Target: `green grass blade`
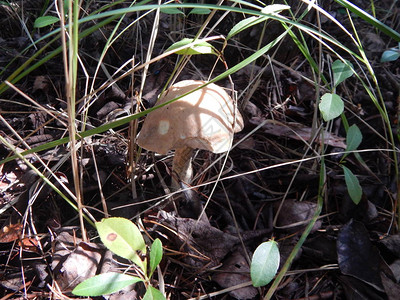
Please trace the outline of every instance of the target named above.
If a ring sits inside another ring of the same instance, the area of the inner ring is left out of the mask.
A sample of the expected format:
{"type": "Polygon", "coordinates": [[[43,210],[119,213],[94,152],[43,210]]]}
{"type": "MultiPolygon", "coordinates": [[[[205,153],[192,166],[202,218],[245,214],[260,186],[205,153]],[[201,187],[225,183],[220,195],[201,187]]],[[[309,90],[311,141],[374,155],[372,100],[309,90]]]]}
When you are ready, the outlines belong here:
{"type": "Polygon", "coordinates": [[[335,1],[355,14],[372,25],[379,30],[393,39],[399,42],[400,42],[400,33],[394,30],[363,10],[358,7],[350,2],[346,0],[335,0],[335,1]]]}
{"type": "MultiPolygon", "coordinates": [[[[24,63],[5,80],[15,84],[21,79],[33,71],[62,52],[62,45],[48,54],[43,58],[30,67],[28,67],[39,55],[43,53],[45,49],[58,39],[58,37],[56,37],[37,52],[24,63]]],[[[80,33],[79,39],[85,38],[84,37],[88,36],[98,29],[111,22],[117,18],[117,16],[111,17],[104,20],[80,33]]],[[[9,88],[3,81],[0,85],[0,95],[9,88]]]]}
{"type": "MultiPolygon", "coordinates": [[[[169,104],[185,96],[190,93],[187,93],[177,98],[133,115],[127,116],[110,123],[105,124],[95,128],[82,132],[78,133],[77,140],[93,135],[102,133],[110,129],[124,125],[133,120],[141,117],[159,108],[169,104]]],[[[257,59],[263,55],[279,42],[288,32],[283,32],[279,37],[262,48],[238,64],[229,69],[213,79],[209,83],[216,82],[236,72],[257,59]]],[[[37,147],[21,152],[20,155],[26,156],[25,155],[49,149],[62,144],[68,143],[70,139],[69,136],[61,139],[41,145],[37,147]]],[[[13,155],[1,161],[0,160],[0,165],[11,161],[17,158],[17,155],[13,155]]],[[[197,88],[199,89],[206,85],[204,85],[197,88]]]]}

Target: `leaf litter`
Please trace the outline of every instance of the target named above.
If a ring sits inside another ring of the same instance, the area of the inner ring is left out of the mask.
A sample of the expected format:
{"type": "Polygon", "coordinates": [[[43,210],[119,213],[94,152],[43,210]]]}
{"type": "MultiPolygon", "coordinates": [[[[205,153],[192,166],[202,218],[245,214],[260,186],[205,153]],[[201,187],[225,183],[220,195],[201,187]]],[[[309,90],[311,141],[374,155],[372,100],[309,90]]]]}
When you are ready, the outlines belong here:
{"type": "MultiPolygon", "coordinates": [[[[203,297],[216,292],[215,298],[253,299],[265,291],[246,285],[250,280],[250,257],[257,246],[273,237],[279,245],[282,262],[288,257],[316,208],[319,157],[303,161],[304,157],[324,146],[327,156],[327,184],[323,214],[295,259],[288,275],[275,294],[279,297],[292,299],[310,297],[351,297],[382,299],[397,299],[399,288],[400,268],[399,239],[394,226],[393,201],[398,188],[391,170],[391,156],[375,149],[386,149],[385,133],[376,109],[359,83],[350,78],[340,84],[335,92],[346,98],[347,115],[351,125],[356,123],[363,135],[359,149],[375,151],[360,154],[375,177],[352,155],[347,156],[346,166],[359,178],[363,193],[359,204],[355,205],[348,195],[340,163],[346,144],[346,133],[339,121],[334,121],[322,140],[312,121],[315,104],[315,86],[307,80],[312,72],[302,62],[303,58],[290,41],[285,40],[282,47],[270,60],[271,64],[248,66],[232,76],[236,90],[244,96],[239,99],[247,116],[244,131],[236,135],[234,143],[246,138],[230,154],[228,163],[224,166],[218,157],[202,151],[196,153],[192,161],[197,174],[190,197],[198,197],[204,204],[209,201],[206,209],[209,223],[176,215],[173,202],[164,193],[170,184],[171,170],[171,155],[161,156],[142,151],[134,168],[135,189],[126,168],[129,136],[127,127],[122,126],[111,132],[90,137],[81,148],[83,191],[86,206],[92,208],[97,219],[104,217],[98,212],[100,194],[98,180],[112,215],[122,215],[128,218],[142,217],[145,234],[162,239],[166,254],[161,264],[167,294],[173,299],[203,297]],[[212,195],[212,183],[221,171],[223,178],[212,195]],[[240,174],[239,178],[224,179],[240,174]]],[[[45,187],[36,175],[32,175],[23,161],[17,160],[1,166],[0,190],[2,231],[0,235],[2,297],[20,298],[25,295],[56,299],[57,293],[69,295],[72,285],[93,275],[114,270],[126,262],[112,256],[92,234],[92,242],[82,242],[75,218],[76,214],[56,193],[45,187]]],[[[3,92],[1,100],[1,116],[32,148],[65,135],[65,93],[61,61],[53,60],[16,85],[41,105],[35,105],[14,91],[3,92]],[[39,107],[44,107],[57,116],[56,120],[39,107]]],[[[86,108],[79,106],[88,116],[86,125],[91,128],[127,115],[136,109],[141,77],[136,76],[134,82],[122,81],[103,92],[86,108]]],[[[389,42],[386,37],[376,33],[359,20],[354,20],[361,29],[367,53],[377,73],[391,121],[396,126],[399,91],[398,61],[390,64],[378,64],[379,57],[389,42]]],[[[140,105],[146,108],[153,106],[174,66],[174,61],[169,58],[150,66],[140,105]]],[[[28,38],[13,30],[1,33],[0,63],[2,68],[11,63],[5,74],[22,63],[24,58],[17,54],[30,43],[28,38]]],[[[72,191],[72,178],[69,160],[65,160],[70,150],[66,145],[37,154],[72,191]]],[[[238,34],[239,46],[226,53],[226,60],[232,66],[249,53],[243,45],[256,49],[261,28],[255,27],[238,34]]],[[[129,60],[137,46],[132,34],[119,41],[105,59],[105,70],[110,66],[119,66],[129,60]]],[[[214,63],[209,57],[198,57],[179,75],[182,80],[208,76],[214,63]]],[[[105,41],[98,35],[82,41],[82,52],[89,70],[95,69],[100,47],[105,41]]],[[[169,33],[172,16],[164,13],[161,24],[164,32],[156,43],[156,51],[162,53],[171,43],[169,33]]],[[[0,125],[0,134],[21,151],[27,149],[3,121],[0,125]]],[[[143,293],[142,286],[138,286],[112,295],[108,299],[134,299],[143,293]]],[[[229,17],[215,28],[225,33],[239,21],[229,17]]],[[[105,82],[114,69],[99,72],[98,83],[105,82]]],[[[6,158],[11,152],[1,144],[0,159],[6,158]]],[[[30,155],[26,158],[44,170],[36,156],[30,155]]],[[[322,21],[334,34],[339,34],[328,19],[322,21]]],[[[336,4],[325,8],[333,14],[340,13],[336,4]]],[[[142,28],[151,28],[152,19],[144,19],[142,28]]],[[[142,49],[147,49],[148,40],[142,36],[142,49]]],[[[84,95],[83,80],[77,92],[84,95]]],[[[227,81],[220,81],[221,86],[230,87],[227,81]]],[[[187,20],[196,21],[198,16],[193,15],[187,20]]],[[[217,66],[218,73],[224,71],[223,66],[217,66]]],[[[344,26],[349,25],[347,19],[342,19],[344,26]]],[[[390,1],[382,1],[382,5],[386,7],[390,1]]],[[[16,19],[8,18],[11,25],[16,19]]]]}

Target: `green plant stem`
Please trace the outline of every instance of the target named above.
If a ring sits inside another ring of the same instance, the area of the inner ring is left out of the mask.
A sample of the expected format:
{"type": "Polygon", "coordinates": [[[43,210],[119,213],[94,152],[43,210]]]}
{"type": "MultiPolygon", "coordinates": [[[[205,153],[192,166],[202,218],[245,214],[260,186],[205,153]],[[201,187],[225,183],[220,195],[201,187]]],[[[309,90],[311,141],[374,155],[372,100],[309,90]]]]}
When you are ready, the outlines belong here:
{"type": "Polygon", "coordinates": [[[272,297],[283,278],[286,274],[290,267],[298,252],[302,246],[315,224],[320,215],[323,206],[323,202],[325,190],[325,179],[326,181],[325,173],[325,169],[324,156],[321,156],[321,162],[320,177],[319,186],[317,207],[312,218],[310,222],[307,226],[300,238],[298,242],[293,249],[288,258],[269,289],[266,295],[263,299],[268,300],[272,297]]]}

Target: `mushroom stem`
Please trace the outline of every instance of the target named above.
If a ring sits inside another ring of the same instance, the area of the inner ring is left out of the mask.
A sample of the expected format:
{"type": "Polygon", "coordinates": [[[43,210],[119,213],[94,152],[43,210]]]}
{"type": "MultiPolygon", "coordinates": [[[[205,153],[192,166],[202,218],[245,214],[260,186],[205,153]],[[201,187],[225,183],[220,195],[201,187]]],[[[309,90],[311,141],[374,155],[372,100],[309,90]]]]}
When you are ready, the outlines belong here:
{"type": "Polygon", "coordinates": [[[175,150],[175,154],[174,156],[172,169],[173,173],[172,180],[172,185],[175,190],[180,190],[179,180],[187,184],[191,183],[193,172],[191,164],[191,159],[194,149],[187,147],[182,147],[175,150]],[[176,179],[176,175],[178,176],[177,181],[176,179]]]}
{"type": "MultiPolygon", "coordinates": [[[[195,149],[185,146],[176,149],[173,161],[172,172],[173,170],[172,183],[172,187],[174,191],[178,191],[181,187],[180,182],[183,182],[186,186],[190,185],[193,175],[193,171],[191,161],[192,155],[195,149]]],[[[189,194],[194,191],[189,190],[182,195],[178,196],[177,201],[179,215],[182,217],[196,218],[200,218],[203,222],[209,223],[208,219],[206,215],[203,211],[203,207],[198,197],[197,196],[189,194]]]]}

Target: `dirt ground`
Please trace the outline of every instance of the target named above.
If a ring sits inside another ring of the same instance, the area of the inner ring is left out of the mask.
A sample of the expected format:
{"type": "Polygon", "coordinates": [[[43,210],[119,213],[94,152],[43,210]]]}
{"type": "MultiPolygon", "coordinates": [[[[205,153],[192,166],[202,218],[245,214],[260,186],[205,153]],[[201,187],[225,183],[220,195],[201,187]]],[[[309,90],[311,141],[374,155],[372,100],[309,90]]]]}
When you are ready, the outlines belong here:
{"type": "MultiPolygon", "coordinates": [[[[345,127],[340,116],[328,125],[320,118],[315,128],[316,99],[329,88],[321,82],[320,86],[314,84],[317,77],[294,42],[287,36],[264,56],[217,84],[229,90],[232,81],[238,96],[238,107],[244,119],[244,129],[236,134],[228,157],[202,150],[195,152],[192,160],[194,175],[190,189],[181,194],[181,202],[200,201],[206,208],[206,217],[198,221],[192,207],[178,213],[170,196],[173,152],[163,155],[144,150],[138,153],[132,139],[132,125],[126,124],[84,139],[78,152],[83,203],[97,221],[105,216],[101,199],[105,199],[110,215],[131,219],[142,228],[147,239],[160,238],[165,248],[159,272],[154,278],[155,287],[162,280],[168,299],[262,299],[271,285],[255,289],[250,283],[249,260],[258,245],[273,238],[279,245],[282,268],[318,207],[318,196],[323,196],[322,212],[277,289],[272,299],[397,299],[400,291],[400,238],[397,221],[398,189],[394,156],[398,156],[400,85],[400,60],[383,63],[379,59],[385,50],[397,46],[396,42],[358,17],[353,17],[354,26],[378,81],[379,91],[364,66],[340,48],[333,47],[336,52],[353,63],[357,72],[372,88],[372,93],[381,94],[394,137],[393,146],[382,114],[355,75],[342,83],[335,89],[345,102],[345,114],[349,125],[356,124],[362,133],[359,156],[351,154],[342,160],[347,141],[345,127]],[[356,175],[362,188],[361,201],[356,206],[349,195],[343,172],[343,164],[356,175]],[[321,150],[325,153],[326,181],[321,185],[321,150]],[[324,139],[313,137],[315,130],[325,130],[324,139]],[[133,164],[129,159],[130,154],[137,158],[133,164]]],[[[87,277],[111,269],[123,270],[126,266],[102,247],[94,228],[86,223],[90,242],[83,242],[76,211],[50,187],[20,158],[0,165],[0,299],[64,299],[75,298],[70,292],[77,277],[87,277]],[[82,275],[74,267],[86,263],[90,272],[82,275]],[[81,251],[90,257],[84,261],[81,251]]],[[[26,47],[55,28],[50,26],[36,30],[32,25],[47,1],[0,1],[0,81],[16,82],[0,94],[0,135],[20,152],[67,136],[66,97],[64,67],[60,53],[15,81],[9,76],[33,56],[30,66],[61,46],[59,39],[34,57],[49,39],[44,40],[24,51],[26,47]]],[[[79,41],[79,53],[82,66],[78,75],[77,98],[81,99],[88,94],[88,81],[96,88],[126,71],[131,64],[117,70],[134,57],[134,64],[144,62],[154,21],[154,12],[130,26],[139,14],[131,13],[126,15],[118,29],[121,35],[107,52],[100,68],[96,70],[101,52],[117,23],[113,21],[79,41]]],[[[122,79],[103,91],[89,104],[77,103],[77,128],[88,130],[132,114],[139,102],[142,110],[153,106],[177,63],[178,55],[170,55],[150,65],[145,84],[141,91],[142,71],[122,79]]],[[[265,28],[260,24],[242,32],[225,48],[224,57],[228,67],[232,67],[281,34],[285,29],[278,23],[270,20],[265,28]]],[[[74,192],[69,143],[64,143],[25,157],[60,189],[61,183],[74,192]],[[42,165],[52,168],[53,177],[42,165]]],[[[193,37],[207,16],[194,14],[186,17],[162,13],[152,57],[160,55],[174,42],[186,37],[193,37]]],[[[206,80],[224,72],[227,67],[212,55],[194,55],[178,77],[178,81],[187,79],[206,80]]],[[[336,58],[331,51],[309,36],[303,36],[313,58],[321,60],[319,72],[328,78],[332,76],[330,66],[336,58]]],[[[303,24],[321,24],[321,28],[353,51],[357,51],[354,44],[338,25],[325,17],[317,18],[315,12],[306,16],[303,24]]],[[[395,30],[400,31],[400,8],[397,1],[375,1],[376,17],[395,30]]],[[[352,25],[342,7],[334,1],[323,1],[323,8],[353,34],[352,25]]],[[[244,16],[232,13],[212,29],[211,36],[226,35],[244,16]]],[[[110,296],[93,299],[142,299],[143,287],[139,285],[110,296]]],[[[86,4],[84,13],[89,14],[104,5],[99,1],[82,1],[86,4]]],[[[13,154],[3,142],[0,146],[0,161],[13,154]]],[[[370,1],[352,1],[370,13],[370,1]]],[[[305,8],[297,1],[289,1],[293,11],[305,8]]],[[[207,31],[224,13],[218,12],[207,27],[207,31]]],[[[80,27],[81,32],[95,24],[87,22],[80,27]]],[[[216,39],[212,45],[221,50],[222,42],[216,39]]],[[[129,0],[117,5],[122,8],[129,6],[129,0]]],[[[141,129],[144,118],[140,118],[137,131],[141,129]]]]}

